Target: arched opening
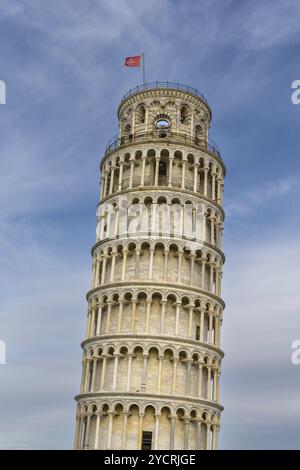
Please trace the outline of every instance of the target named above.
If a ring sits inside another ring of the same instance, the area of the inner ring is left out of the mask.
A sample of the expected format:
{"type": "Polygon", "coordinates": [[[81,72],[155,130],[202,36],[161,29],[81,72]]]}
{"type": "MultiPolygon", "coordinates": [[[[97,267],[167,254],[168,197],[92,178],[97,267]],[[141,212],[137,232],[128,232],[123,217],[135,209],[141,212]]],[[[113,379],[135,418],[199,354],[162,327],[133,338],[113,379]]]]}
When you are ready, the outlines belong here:
{"type": "Polygon", "coordinates": [[[182,105],[181,108],[180,116],[180,120],[181,124],[189,125],[188,124],[188,123],[190,115],[189,107],[186,105],[182,105]]]}

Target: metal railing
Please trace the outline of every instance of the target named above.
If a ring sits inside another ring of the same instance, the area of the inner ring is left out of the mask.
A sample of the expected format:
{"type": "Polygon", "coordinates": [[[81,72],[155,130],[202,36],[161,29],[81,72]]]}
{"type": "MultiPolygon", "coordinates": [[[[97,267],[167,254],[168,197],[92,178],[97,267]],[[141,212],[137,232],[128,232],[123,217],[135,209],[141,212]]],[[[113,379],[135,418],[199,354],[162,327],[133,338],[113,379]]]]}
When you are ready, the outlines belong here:
{"type": "Polygon", "coordinates": [[[196,137],[181,133],[176,133],[172,132],[164,133],[163,138],[160,134],[158,130],[153,132],[147,132],[136,134],[129,134],[128,136],[124,136],[120,137],[116,136],[110,139],[105,149],[105,155],[113,151],[126,144],[144,140],[146,141],[151,140],[167,141],[172,140],[180,143],[187,144],[191,144],[196,146],[205,151],[208,151],[212,153],[222,160],[221,154],[219,149],[217,145],[211,139],[207,142],[196,137]]]}
{"type": "Polygon", "coordinates": [[[174,90],[178,90],[182,91],[187,92],[195,96],[200,98],[203,102],[207,103],[205,96],[196,89],[192,87],[178,83],[172,82],[163,82],[157,81],[155,82],[147,83],[139,85],[134,88],[130,89],[121,99],[120,104],[121,104],[129,97],[135,94],[140,92],[154,89],[165,88],[174,90]]]}

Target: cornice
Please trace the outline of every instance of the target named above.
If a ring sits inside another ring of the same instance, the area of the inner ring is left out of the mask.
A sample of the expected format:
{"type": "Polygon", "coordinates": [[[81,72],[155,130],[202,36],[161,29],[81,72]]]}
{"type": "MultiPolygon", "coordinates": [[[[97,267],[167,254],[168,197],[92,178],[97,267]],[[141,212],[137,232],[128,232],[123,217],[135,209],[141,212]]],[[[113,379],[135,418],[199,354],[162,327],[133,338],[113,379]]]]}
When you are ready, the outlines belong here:
{"type": "Polygon", "coordinates": [[[162,334],[160,335],[142,334],[138,334],[125,333],[121,334],[112,334],[97,336],[92,337],[84,340],[81,344],[82,350],[86,345],[99,344],[105,341],[109,341],[122,342],[122,340],[126,341],[135,342],[140,342],[141,338],[144,342],[144,344],[152,344],[154,339],[158,343],[165,343],[169,346],[175,344],[182,346],[193,347],[193,351],[199,349],[198,353],[203,351],[203,350],[212,352],[218,355],[220,359],[224,358],[225,354],[221,349],[211,344],[192,339],[175,336],[170,336],[162,334]]]}
{"type": "Polygon", "coordinates": [[[117,288],[124,288],[128,290],[133,289],[137,287],[141,289],[150,288],[156,289],[159,291],[163,288],[169,289],[172,291],[184,291],[184,293],[189,292],[196,297],[197,296],[202,296],[209,299],[213,299],[221,305],[224,310],[225,306],[225,303],[223,299],[216,295],[205,290],[199,288],[191,287],[187,285],[171,283],[162,281],[156,282],[152,280],[146,281],[137,280],[137,281],[132,280],[126,281],[110,282],[107,284],[89,290],[86,295],[86,299],[89,300],[90,296],[96,293],[101,293],[109,290],[113,290],[117,288]]]}
{"type": "Polygon", "coordinates": [[[173,187],[161,186],[139,186],[137,187],[122,189],[121,191],[117,191],[107,196],[97,203],[96,209],[103,204],[107,202],[112,198],[117,196],[121,196],[123,194],[145,192],[154,192],[156,195],[158,191],[164,193],[174,193],[177,197],[179,193],[180,194],[184,194],[189,195],[200,200],[210,204],[221,212],[224,222],[225,218],[225,213],[223,207],[216,202],[205,196],[196,192],[186,189],[182,189],[173,187]]]}
{"type": "Polygon", "coordinates": [[[223,406],[215,402],[201,398],[202,399],[195,398],[190,396],[186,397],[174,395],[165,395],[161,394],[157,395],[145,393],[133,392],[132,391],[123,393],[111,391],[104,391],[102,392],[94,392],[78,394],[75,398],[76,401],[87,399],[94,400],[98,398],[106,398],[109,400],[116,399],[120,399],[134,401],[134,400],[143,401],[161,402],[166,403],[172,404],[173,407],[175,403],[182,404],[193,404],[202,406],[211,409],[221,411],[225,410],[223,406]]]}

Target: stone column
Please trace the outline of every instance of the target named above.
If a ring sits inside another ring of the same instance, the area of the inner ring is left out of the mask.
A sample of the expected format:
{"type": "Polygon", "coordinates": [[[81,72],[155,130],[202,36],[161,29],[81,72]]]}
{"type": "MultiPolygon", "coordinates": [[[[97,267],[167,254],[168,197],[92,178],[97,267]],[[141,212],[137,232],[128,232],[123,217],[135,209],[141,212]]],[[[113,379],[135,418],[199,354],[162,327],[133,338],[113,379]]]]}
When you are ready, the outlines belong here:
{"type": "Polygon", "coordinates": [[[128,360],[127,377],[127,381],[126,390],[129,391],[130,391],[131,376],[132,364],[132,359],[133,355],[132,354],[128,354],[128,360]]]}
{"type": "Polygon", "coordinates": [[[215,293],[218,297],[219,296],[219,292],[220,288],[219,284],[220,274],[219,268],[216,265],[216,272],[215,277],[216,275],[215,280],[216,278],[215,285],[215,293]]]}
{"type": "Polygon", "coordinates": [[[133,185],[133,175],[134,165],[135,161],[133,160],[131,160],[130,163],[130,172],[129,185],[129,189],[131,189],[133,185]]]}
{"type": "Polygon", "coordinates": [[[206,241],[207,235],[207,214],[204,210],[203,219],[203,241],[206,242],[207,240],[206,241]]]}
{"type": "Polygon", "coordinates": [[[219,335],[220,327],[220,321],[219,317],[215,317],[215,340],[214,342],[216,347],[220,347],[219,335]]]}
{"type": "Polygon", "coordinates": [[[193,318],[194,306],[195,308],[194,304],[191,304],[189,307],[189,329],[188,334],[189,338],[192,338],[192,330],[193,322],[193,318]]]}
{"type": "Polygon", "coordinates": [[[213,430],[213,450],[218,450],[219,431],[220,427],[218,425],[214,425],[213,430]]]}
{"type": "Polygon", "coordinates": [[[96,253],[96,266],[95,273],[94,284],[94,288],[98,287],[99,283],[99,275],[100,265],[100,261],[98,256],[96,253]]]}
{"type": "Polygon", "coordinates": [[[126,448],[127,431],[128,413],[129,412],[124,411],[123,416],[123,422],[122,439],[122,450],[125,450],[126,448]]]}
{"type": "Polygon", "coordinates": [[[139,416],[139,422],[138,439],[138,444],[137,448],[138,450],[141,449],[142,445],[142,441],[143,425],[143,420],[144,414],[140,413],[139,416]]]}
{"type": "Polygon", "coordinates": [[[183,251],[178,251],[178,281],[177,281],[180,285],[181,281],[181,269],[182,263],[183,251]]]}
{"type": "Polygon", "coordinates": [[[77,412],[76,417],[76,425],[74,441],[74,449],[78,449],[78,445],[80,429],[80,416],[77,412]]]}
{"type": "Polygon", "coordinates": [[[97,418],[96,421],[95,439],[94,444],[94,449],[97,450],[99,449],[99,434],[100,428],[101,414],[98,410],[96,413],[97,418]]]}
{"type": "Polygon", "coordinates": [[[167,280],[168,261],[169,250],[165,249],[164,250],[164,272],[163,279],[165,283],[167,280]]]}
{"type": "Polygon", "coordinates": [[[204,340],[204,328],[205,314],[205,310],[203,309],[201,309],[200,318],[200,341],[203,342],[204,340]]]}
{"type": "Polygon", "coordinates": [[[199,369],[198,374],[198,398],[202,398],[202,365],[200,362],[198,365],[199,369]]]}
{"type": "Polygon", "coordinates": [[[209,366],[207,366],[207,373],[208,371],[207,378],[207,400],[211,400],[211,367],[209,366]]]}
{"type": "Polygon", "coordinates": [[[216,401],[217,401],[217,397],[218,381],[218,370],[216,369],[214,369],[213,374],[213,400],[216,401]]]}
{"type": "Polygon", "coordinates": [[[220,380],[221,370],[218,370],[217,377],[217,394],[216,401],[219,402],[220,398],[220,380]]]}
{"type": "Polygon", "coordinates": [[[150,247],[150,255],[149,272],[149,277],[150,281],[152,279],[153,271],[154,252],[154,247],[150,247]]]}
{"type": "Polygon", "coordinates": [[[176,307],[176,311],[175,326],[175,335],[176,337],[179,333],[179,324],[180,314],[180,310],[181,302],[177,301],[179,302],[175,302],[176,307]]]}
{"type": "Polygon", "coordinates": [[[107,446],[107,450],[110,450],[111,448],[112,434],[113,420],[113,416],[114,416],[113,412],[109,411],[108,414],[109,417],[108,428],[107,446]]]}
{"type": "Polygon", "coordinates": [[[205,257],[201,257],[201,289],[204,290],[205,288],[205,284],[206,264],[206,259],[205,257]]]}
{"type": "Polygon", "coordinates": [[[184,421],[184,450],[188,450],[189,446],[189,428],[190,420],[189,418],[185,418],[184,421]]]}
{"type": "Polygon", "coordinates": [[[85,333],[86,338],[89,337],[90,328],[91,318],[91,310],[92,309],[88,308],[87,317],[87,322],[86,331],[86,335],[85,333]]]}
{"type": "Polygon", "coordinates": [[[216,183],[216,176],[217,176],[215,172],[214,172],[211,174],[212,178],[212,200],[215,201],[216,199],[216,195],[215,197],[216,191],[215,192],[216,183]]]}
{"type": "Polygon", "coordinates": [[[110,282],[114,282],[115,268],[116,255],[116,251],[114,248],[112,251],[112,256],[111,269],[110,278],[110,282]]]}
{"type": "Polygon", "coordinates": [[[173,163],[174,159],[173,157],[169,157],[169,168],[168,183],[168,187],[172,187],[172,177],[173,163]]]}
{"type": "Polygon", "coordinates": [[[91,390],[91,391],[95,391],[95,382],[96,378],[97,362],[97,358],[95,357],[93,358],[92,373],[91,390]]]}
{"type": "Polygon", "coordinates": [[[101,181],[100,183],[101,187],[100,196],[100,200],[102,200],[104,196],[104,175],[101,175],[101,181]]]}
{"type": "Polygon", "coordinates": [[[106,268],[107,259],[107,255],[103,255],[102,260],[103,260],[102,263],[102,267],[101,280],[101,284],[102,286],[105,282],[106,268]]]}
{"type": "Polygon", "coordinates": [[[90,363],[91,359],[89,358],[86,359],[85,370],[85,387],[84,385],[85,392],[88,392],[89,390],[89,381],[90,367],[90,363]]]}
{"type": "Polygon", "coordinates": [[[91,413],[89,411],[87,414],[86,429],[85,428],[84,442],[84,450],[88,450],[89,446],[89,433],[91,417],[91,413]]]}
{"type": "Polygon", "coordinates": [[[117,237],[119,234],[119,218],[120,214],[119,207],[116,207],[115,210],[115,222],[114,233],[114,237],[117,237]]]}
{"type": "Polygon", "coordinates": [[[186,362],[186,386],[185,390],[186,396],[188,396],[190,395],[190,391],[191,373],[191,362],[192,361],[188,360],[186,362]]]}
{"type": "Polygon", "coordinates": [[[217,180],[217,203],[220,204],[221,204],[221,200],[222,186],[222,179],[220,176],[217,180]]]}
{"type": "Polygon", "coordinates": [[[105,198],[107,193],[107,189],[108,177],[108,171],[105,169],[103,173],[104,175],[104,183],[103,198],[105,198]]]}
{"type": "Polygon", "coordinates": [[[119,354],[115,354],[114,361],[113,381],[112,388],[114,390],[116,390],[117,383],[118,371],[118,366],[119,354]]]}
{"type": "Polygon", "coordinates": [[[199,450],[201,449],[201,420],[197,420],[197,442],[196,449],[199,450]]]}
{"type": "Polygon", "coordinates": [[[147,134],[148,131],[149,115],[149,108],[147,107],[145,107],[145,128],[147,134]]]}
{"type": "Polygon", "coordinates": [[[165,316],[166,300],[162,300],[161,303],[161,309],[160,326],[160,334],[164,334],[164,330],[165,316]]]}
{"type": "Polygon", "coordinates": [[[104,390],[105,376],[106,370],[107,356],[105,355],[101,356],[103,357],[102,368],[101,375],[100,390],[104,390]]]}
{"type": "Polygon", "coordinates": [[[163,356],[159,356],[158,359],[158,378],[157,389],[157,393],[160,394],[161,392],[161,388],[162,372],[162,368],[163,356]]]}
{"type": "Polygon", "coordinates": [[[110,330],[111,315],[112,303],[113,303],[111,300],[107,302],[107,310],[106,327],[106,334],[109,334],[110,330]]]}
{"type": "Polygon", "coordinates": [[[138,249],[135,250],[136,255],[136,259],[135,272],[135,278],[138,279],[139,277],[139,272],[140,256],[140,250],[138,249]]]}
{"type": "Polygon", "coordinates": [[[120,162],[119,167],[120,165],[119,174],[118,191],[121,191],[122,189],[123,174],[123,170],[124,162],[120,162]]]}
{"type": "Polygon", "coordinates": [[[106,238],[106,233],[104,234],[105,223],[106,217],[107,215],[105,209],[104,211],[101,215],[100,217],[101,221],[100,230],[100,240],[104,240],[102,239],[106,238]]]}
{"type": "Polygon", "coordinates": [[[102,312],[103,304],[99,304],[98,309],[97,323],[96,330],[96,334],[97,336],[100,335],[101,331],[102,316],[102,312]]]}
{"type": "Polygon", "coordinates": [[[154,444],[154,450],[157,450],[158,448],[159,437],[160,423],[160,415],[155,414],[155,427],[154,444]]]}
{"type": "Polygon", "coordinates": [[[209,290],[212,294],[213,292],[213,277],[214,271],[213,273],[214,267],[214,263],[212,262],[209,263],[210,271],[209,286],[209,290]]]}
{"type": "Polygon", "coordinates": [[[206,423],[207,428],[206,441],[206,450],[210,450],[210,435],[211,427],[210,423],[206,423]]]}
{"type": "Polygon", "coordinates": [[[145,391],[146,389],[147,374],[148,358],[148,354],[144,354],[143,357],[143,364],[142,377],[141,390],[145,391]]]}
{"type": "Polygon", "coordinates": [[[208,167],[204,167],[204,196],[207,197],[208,197],[208,173],[209,169],[208,167]]]}
{"type": "Polygon", "coordinates": [[[170,450],[174,450],[175,444],[175,434],[176,416],[171,415],[173,416],[170,417],[171,421],[170,439],[170,450]]]}
{"type": "Polygon", "coordinates": [[[132,299],[131,302],[132,307],[131,312],[131,333],[133,334],[135,333],[136,325],[136,307],[137,301],[136,299],[132,299]]]}
{"type": "Polygon", "coordinates": [[[211,218],[210,216],[211,228],[211,238],[210,242],[213,246],[215,242],[214,231],[214,222],[215,220],[213,216],[211,218]]]}
{"type": "Polygon", "coordinates": [[[145,186],[145,181],[144,183],[145,177],[145,172],[146,160],[146,156],[143,156],[142,159],[142,168],[141,179],[141,183],[140,183],[142,187],[145,186]]]}
{"type": "Polygon", "coordinates": [[[85,431],[85,427],[84,416],[80,415],[79,433],[78,438],[78,443],[77,445],[78,449],[83,450],[84,444],[85,431]]]}
{"type": "Polygon", "coordinates": [[[159,170],[159,165],[160,157],[156,157],[155,160],[155,177],[154,186],[158,186],[158,182],[159,170]]]}
{"type": "Polygon", "coordinates": [[[185,189],[185,176],[186,162],[187,164],[186,160],[182,160],[182,176],[181,189],[185,189]]]}
{"type": "Polygon", "coordinates": [[[198,180],[198,172],[199,164],[196,164],[195,162],[194,167],[194,173],[193,177],[194,175],[193,186],[193,191],[196,192],[197,192],[198,180]]]}
{"type": "Polygon", "coordinates": [[[191,264],[190,279],[190,285],[193,286],[194,286],[194,270],[196,254],[194,251],[192,251],[190,257],[191,264]]]}
{"type": "Polygon", "coordinates": [[[146,304],[146,333],[149,333],[150,319],[151,307],[152,301],[151,299],[147,299],[146,304]]]}
{"type": "Polygon", "coordinates": [[[212,312],[209,312],[209,334],[208,338],[209,337],[208,341],[211,345],[212,343],[212,338],[213,322],[213,316],[212,312]]]}
{"type": "Polygon", "coordinates": [[[172,394],[175,394],[176,392],[177,373],[177,367],[178,359],[179,358],[175,357],[173,359],[173,373],[172,390],[172,394]]]}
{"type": "Polygon", "coordinates": [[[95,320],[95,307],[93,304],[91,311],[90,327],[89,336],[94,336],[95,320]]]}
{"type": "Polygon", "coordinates": [[[111,176],[110,183],[109,194],[112,194],[113,193],[114,181],[114,176],[115,168],[113,165],[111,168],[111,176]]]}
{"type": "Polygon", "coordinates": [[[128,250],[123,249],[123,255],[122,272],[122,276],[121,280],[123,283],[125,279],[126,269],[126,264],[128,252],[128,250]]]}
{"type": "Polygon", "coordinates": [[[119,334],[121,331],[122,323],[123,309],[124,303],[123,299],[120,299],[119,304],[119,311],[118,318],[117,333],[119,334]]]}

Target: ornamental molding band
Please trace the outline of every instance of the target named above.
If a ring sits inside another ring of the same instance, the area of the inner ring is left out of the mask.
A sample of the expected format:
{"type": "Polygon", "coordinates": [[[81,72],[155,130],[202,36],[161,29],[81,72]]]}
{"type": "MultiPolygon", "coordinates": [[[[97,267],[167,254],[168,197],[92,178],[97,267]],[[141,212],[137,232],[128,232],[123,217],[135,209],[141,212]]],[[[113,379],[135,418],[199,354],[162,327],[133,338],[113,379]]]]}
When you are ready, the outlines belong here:
{"type": "Polygon", "coordinates": [[[226,170],[218,147],[208,138],[212,113],[204,96],[193,88],[171,82],[156,82],[138,86],[123,97],[118,109],[119,134],[109,141],[100,164],[101,177],[100,198],[96,216],[96,241],[92,249],[92,276],[90,289],[87,295],[87,324],[85,337],[81,345],[83,350],[80,392],[76,397],[77,406],[74,448],[80,450],[151,450],[217,450],[222,408],[219,395],[221,364],[224,354],[221,348],[221,328],[225,304],[221,297],[221,281],[225,257],[222,250],[222,234],[225,215],[222,206],[223,183],[226,170]]]}

